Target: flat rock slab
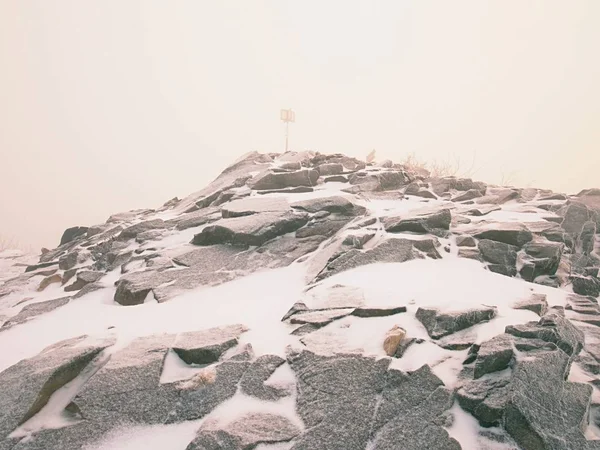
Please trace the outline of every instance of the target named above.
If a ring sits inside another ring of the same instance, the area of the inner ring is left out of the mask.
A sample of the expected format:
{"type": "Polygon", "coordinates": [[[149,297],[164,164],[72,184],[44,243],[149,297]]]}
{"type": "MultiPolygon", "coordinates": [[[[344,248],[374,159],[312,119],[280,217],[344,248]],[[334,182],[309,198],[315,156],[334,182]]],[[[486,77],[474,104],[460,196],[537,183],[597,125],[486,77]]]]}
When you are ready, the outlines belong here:
{"type": "Polygon", "coordinates": [[[336,320],[350,315],[355,310],[350,308],[338,309],[315,311],[300,313],[293,315],[289,321],[293,324],[309,324],[321,327],[326,325],[336,320]]]}
{"type": "Polygon", "coordinates": [[[409,217],[386,217],[383,221],[386,232],[403,232],[426,233],[435,233],[435,230],[449,230],[452,218],[451,214],[449,209],[442,209],[442,210],[429,213],[425,213],[409,217]]]}
{"type": "Polygon", "coordinates": [[[417,308],[416,317],[423,325],[432,339],[438,339],[451,334],[468,328],[474,325],[490,320],[496,316],[497,312],[496,308],[492,307],[483,307],[457,312],[441,312],[434,308],[417,308]]]}
{"type": "Polygon", "coordinates": [[[287,188],[292,187],[308,187],[315,186],[319,177],[319,172],[313,169],[305,169],[297,171],[280,173],[267,172],[254,178],[249,186],[256,190],[270,190],[287,188]]]}
{"type": "Polygon", "coordinates": [[[540,316],[543,316],[548,310],[547,296],[544,294],[533,294],[527,299],[519,301],[512,306],[516,309],[528,310],[534,312],[540,316]]]}
{"type": "Polygon", "coordinates": [[[221,220],[204,228],[201,233],[195,235],[191,243],[195,245],[200,245],[229,244],[247,246],[259,246],[276,237],[288,233],[293,232],[305,225],[308,221],[308,214],[284,212],[285,213],[264,213],[247,216],[221,220]]]}
{"type": "Polygon", "coordinates": [[[209,422],[204,424],[197,433],[197,437],[188,446],[185,450],[206,450],[211,449],[218,450],[237,450],[252,449],[261,444],[273,444],[290,441],[301,433],[300,429],[286,417],[268,413],[253,412],[245,415],[224,426],[218,422],[209,422]]]}
{"type": "Polygon", "coordinates": [[[70,301],[71,297],[63,297],[61,298],[55,299],[37,303],[33,303],[25,306],[17,315],[8,320],[0,327],[0,331],[6,330],[12,327],[25,322],[35,317],[52,311],[66,304],[70,301]]]}
{"type": "Polygon", "coordinates": [[[238,217],[260,213],[271,212],[282,212],[290,210],[290,205],[286,199],[279,197],[249,197],[232,201],[224,205],[221,210],[223,218],[229,218],[238,217]]]}
{"type": "Polygon", "coordinates": [[[205,330],[182,333],[177,336],[172,348],[175,353],[187,364],[210,364],[216,362],[229,349],[237,345],[241,334],[248,330],[245,326],[239,324],[222,327],[217,327],[205,330]]]}
{"type": "Polygon", "coordinates": [[[323,270],[318,274],[317,279],[321,280],[341,272],[365,265],[380,263],[404,262],[423,257],[420,252],[424,252],[430,257],[436,259],[441,258],[436,248],[437,241],[435,238],[418,240],[395,238],[390,238],[371,249],[363,250],[352,249],[342,254],[338,257],[328,262],[323,270]]]}
{"type": "Polygon", "coordinates": [[[329,197],[325,197],[312,199],[293,203],[291,208],[302,210],[311,213],[316,213],[322,211],[327,211],[327,212],[353,216],[364,214],[366,212],[366,208],[355,204],[345,197],[339,196],[333,196],[329,197]]]}
{"type": "Polygon", "coordinates": [[[470,232],[473,236],[479,239],[484,239],[499,242],[520,248],[522,247],[533,239],[533,234],[528,230],[526,226],[521,224],[508,222],[509,223],[497,223],[491,224],[481,229],[475,229],[470,232]]]}

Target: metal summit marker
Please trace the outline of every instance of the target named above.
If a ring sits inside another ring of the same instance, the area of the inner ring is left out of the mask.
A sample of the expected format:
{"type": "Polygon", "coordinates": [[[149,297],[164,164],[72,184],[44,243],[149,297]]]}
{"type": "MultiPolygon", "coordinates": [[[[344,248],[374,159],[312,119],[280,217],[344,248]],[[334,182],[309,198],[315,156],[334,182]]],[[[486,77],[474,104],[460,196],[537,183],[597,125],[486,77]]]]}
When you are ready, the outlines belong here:
{"type": "Polygon", "coordinates": [[[288,146],[289,128],[289,124],[295,122],[295,112],[290,109],[287,110],[283,109],[280,112],[280,117],[282,121],[286,124],[286,129],[285,134],[286,138],[285,151],[286,153],[288,150],[288,146]]]}

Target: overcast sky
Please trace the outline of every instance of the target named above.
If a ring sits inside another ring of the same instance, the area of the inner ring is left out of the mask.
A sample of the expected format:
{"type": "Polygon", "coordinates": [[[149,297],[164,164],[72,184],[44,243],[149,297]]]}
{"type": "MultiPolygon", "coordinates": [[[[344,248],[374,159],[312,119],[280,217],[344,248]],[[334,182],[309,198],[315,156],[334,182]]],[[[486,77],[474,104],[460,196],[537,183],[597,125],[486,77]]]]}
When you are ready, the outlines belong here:
{"type": "Polygon", "coordinates": [[[600,1],[578,1],[419,1],[283,0],[264,1],[38,0],[0,0],[0,236],[34,248],[56,246],[65,227],[103,223],[111,213],[142,207],[157,207],[168,199],[198,190],[241,154],[254,150],[271,152],[283,150],[284,138],[278,110],[293,107],[298,122],[291,127],[291,149],[346,153],[361,157],[376,148],[378,157],[399,160],[413,152],[422,160],[457,161],[465,168],[475,162],[475,178],[494,183],[507,179],[516,184],[572,192],[600,184],[600,25],[600,1]]]}

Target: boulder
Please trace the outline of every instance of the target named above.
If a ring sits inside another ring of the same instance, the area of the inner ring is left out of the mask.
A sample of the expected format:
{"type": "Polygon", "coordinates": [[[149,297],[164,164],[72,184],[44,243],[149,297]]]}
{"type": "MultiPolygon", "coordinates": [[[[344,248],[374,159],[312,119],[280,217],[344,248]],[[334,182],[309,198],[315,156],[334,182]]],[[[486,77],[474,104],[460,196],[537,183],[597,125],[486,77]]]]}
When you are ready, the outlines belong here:
{"type": "Polygon", "coordinates": [[[191,243],[202,246],[218,244],[229,244],[247,246],[259,246],[278,236],[295,231],[305,225],[308,221],[308,215],[305,213],[297,213],[283,212],[281,213],[266,213],[228,219],[223,219],[215,223],[204,228],[200,233],[195,235],[191,243]]]}
{"type": "Polygon", "coordinates": [[[327,163],[319,165],[315,168],[319,172],[320,176],[329,176],[338,175],[343,173],[344,169],[343,165],[339,163],[327,163]]]}
{"type": "Polygon", "coordinates": [[[255,397],[265,401],[276,401],[291,394],[287,390],[265,384],[265,383],[277,369],[286,362],[283,358],[275,355],[263,355],[255,360],[242,377],[240,384],[241,391],[247,395],[255,397]]]}
{"type": "Polygon", "coordinates": [[[442,210],[430,213],[426,213],[411,217],[386,217],[383,221],[386,232],[403,232],[426,233],[439,233],[439,230],[449,230],[452,217],[449,209],[442,209],[442,210]]]}
{"type": "Polygon", "coordinates": [[[514,246],[500,242],[485,239],[479,241],[478,248],[481,255],[486,262],[488,262],[497,267],[506,268],[506,272],[512,276],[516,275],[517,252],[518,248],[514,246]]]}
{"type": "Polygon", "coordinates": [[[594,251],[595,243],[595,235],[597,231],[596,223],[592,221],[587,221],[583,226],[582,230],[580,234],[579,239],[580,250],[582,254],[588,256],[594,251]]]}
{"type": "Polygon", "coordinates": [[[308,187],[316,185],[319,177],[319,171],[312,169],[305,169],[292,172],[274,173],[269,171],[258,176],[249,183],[253,190],[267,190],[282,189],[292,187],[308,187]]]}
{"type": "Polygon", "coordinates": [[[19,426],[25,423],[40,411],[48,402],[51,396],[59,389],[80,375],[84,370],[111,342],[89,344],[84,336],[76,338],[62,341],[47,348],[36,356],[21,361],[0,373],[0,383],[2,390],[0,397],[0,437],[2,441],[19,426]]]}
{"type": "Polygon", "coordinates": [[[241,450],[252,449],[261,444],[273,444],[290,441],[301,433],[300,428],[286,417],[270,413],[254,412],[245,415],[226,424],[214,421],[209,421],[203,424],[197,434],[196,438],[187,446],[185,450],[206,450],[210,449],[233,450],[241,450]]]}
{"type": "Polygon", "coordinates": [[[88,284],[93,283],[99,280],[106,275],[104,272],[94,271],[82,271],[77,273],[77,277],[75,282],[70,285],[66,286],[64,289],[65,292],[79,291],[88,284]]]}
{"type": "Polygon", "coordinates": [[[576,236],[581,233],[585,224],[594,218],[594,213],[584,204],[575,202],[567,205],[557,213],[565,218],[564,219],[561,226],[566,232],[576,236]]]}
{"type": "Polygon", "coordinates": [[[457,236],[456,239],[456,245],[459,247],[475,247],[477,246],[477,242],[473,237],[465,235],[461,235],[463,236],[457,236]]]}
{"type": "Polygon", "coordinates": [[[533,236],[531,232],[523,225],[514,223],[498,223],[483,229],[475,230],[471,233],[475,238],[494,241],[506,244],[520,248],[532,240],[533,236]]]}
{"type": "Polygon", "coordinates": [[[65,230],[61,238],[60,242],[60,246],[71,242],[81,236],[85,235],[88,231],[88,227],[80,226],[75,226],[77,227],[72,227],[65,230]]]}
{"type": "Polygon", "coordinates": [[[496,316],[497,312],[496,308],[492,307],[487,307],[475,308],[465,311],[441,312],[437,309],[433,308],[425,308],[419,307],[416,313],[416,317],[423,325],[431,338],[438,339],[480,323],[490,320],[496,316]]]}
{"type": "Polygon", "coordinates": [[[330,197],[324,197],[296,202],[292,204],[292,208],[297,209],[311,213],[315,213],[323,211],[344,215],[353,216],[361,215],[366,212],[366,208],[355,204],[344,197],[340,196],[332,196],[330,197]]]}
{"type": "Polygon", "coordinates": [[[500,371],[506,369],[512,361],[514,356],[513,345],[513,338],[509,335],[503,334],[483,343],[479,348],[475,362],[474,373],[474,378],[476,379],[490,373],[500,371]]]}
{"type": "Polygon", "coordinates": [[[38,287],[37,291],[40,292],[46,289],[49,285],[57,283],[62,283],[63,280],[61,275],[55,273],[55,274],[45,277],[40,283],[38,287]]]}
{"type": "Polygon", "coordinates": [[[482,197],[483,195],[479,190],[473,189],[471,189],[463,193],[452,198],[451,201],[456,202],[462,202],[472,200],[476,198],[482,197]]]}
{"type": "Polygon", "coordinates": [[[348,178],[346,176],[340,175],[333,175],[335,176],[330,176],[323,179],[324,183],[337,182],[342,183],[346,183],[348,182],[348,178]]]}
{"type": "Polygon", "coordinates": [[[163,229],[167,226],[162,219],[151,219],[153,220],[144,221],[128,227],[123,230],[119,235],[119,239],[124,240],[133,239],[139,234],[150,230],[163,229]]]}
{"type": "Polygon", "coordinates": [[[519,301],[512,306],[516,309],[527,310],[534,312],[540,316],[545,315],[548,310],[547,295],[543,294],[534,293],[527,299],[519,301]]]}
{"type": "Polygon", "coordinates": [[[278,197],[273,198],[269,197],[251,197],[233,201],[223,206],[221,210],[222,216],[224,218],[231,218],[245,216],[260,213],[278,213],[287,211],[290,209],[290,205],[285,199],[278,197]]]}
{"type": "Polygon", "coordinates": [[[406,306],[392,306],[388,307],[356,307],[352,313],[353,316],[365,318],[378,317],[385,317],[402,313],[406,312],[407,310],[406,306]]]}
{"type": "Polygon", "coordinates": [[[64,270],[69,270],[73,268],[78,264],[79,254],[77,251],[72,251],[60,257],[58,261],[59,269],[64,270]]]}
{"type": "Polygon", "coordinates": [[[217,327],[199,331],[182,333],[178,335],[172,347],[173,351],[187,364],[196,364],[200,365],[207,364],[211,364],[219,360],[226,351],[238,344],[239,336],[248,329],[240,324],[222,327],[217,327]]]}
{"type": "Polygon", "coordinates": [[[23,307],[23,309],[16,315],[7,320],[0,328],[1,332],[19,324],[24,323],[35,317],[52,311],[66,304],[70,301],[71,297],[62,297],[56,299],[44,301],[43,302],[31,303],[23,307]]]}
{"type": "Polygon", "coordinates": [[[580,295],[596,297],[600,296],[600,279],[593,276],[571,276],[570,278],[573,288],[573,292],[580,295]]]}

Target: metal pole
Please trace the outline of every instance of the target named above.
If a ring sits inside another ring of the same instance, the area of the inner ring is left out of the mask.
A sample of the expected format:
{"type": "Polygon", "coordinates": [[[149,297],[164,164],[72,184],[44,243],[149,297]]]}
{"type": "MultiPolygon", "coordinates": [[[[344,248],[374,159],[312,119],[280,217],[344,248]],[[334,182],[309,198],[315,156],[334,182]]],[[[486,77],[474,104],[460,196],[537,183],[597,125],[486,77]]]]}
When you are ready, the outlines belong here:
{"type": "Polygon", "coordinates": [[[285,152],[288,152],[288,144],[289,126],[289,121],[286,121],[286,139],[285,152]]]}

